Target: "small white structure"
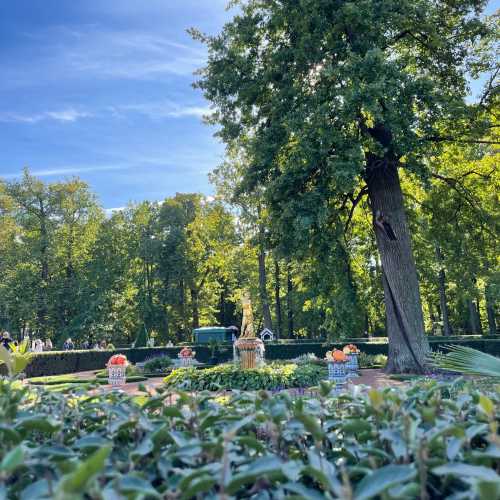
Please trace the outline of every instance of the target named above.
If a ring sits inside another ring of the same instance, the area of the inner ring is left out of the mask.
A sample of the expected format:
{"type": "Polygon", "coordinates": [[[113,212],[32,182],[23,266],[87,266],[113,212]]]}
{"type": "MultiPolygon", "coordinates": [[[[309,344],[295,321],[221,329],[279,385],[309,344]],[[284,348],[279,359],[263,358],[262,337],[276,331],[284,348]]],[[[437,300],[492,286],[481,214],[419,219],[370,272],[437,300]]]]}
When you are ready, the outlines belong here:
{"type": "Polygon", "coordinates": [[[276,340],[274,334],[270,329],[266,328],[265,329],[261,331],[259,335],[261,340],[265,342],[276,340]]]}

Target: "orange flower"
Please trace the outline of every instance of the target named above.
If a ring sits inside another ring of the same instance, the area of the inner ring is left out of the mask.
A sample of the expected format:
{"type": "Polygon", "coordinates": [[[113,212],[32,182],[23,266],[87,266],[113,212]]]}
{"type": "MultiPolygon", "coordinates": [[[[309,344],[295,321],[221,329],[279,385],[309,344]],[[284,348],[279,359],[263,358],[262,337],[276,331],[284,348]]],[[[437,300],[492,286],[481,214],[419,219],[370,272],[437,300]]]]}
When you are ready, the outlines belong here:
{"type": "Polygon", "coordinates": [[[192,357],[194,354],[191,349],[192,348],[186,347],[185,347],[180,351],[179,355],[182,357],[192,357]]]}
{"type": "Polygon", "coordinates": [[[108,365],[127,365],[128,361],[125,355],[119,354],[115,355],[114,355],[108,360],[108,365]]]}
{"type": "Polygon", "coordinates": [[[339,362],[343,362],[347,361],[347,358],[344,352],[340,350],[336,349],[333,351],[332,352],[332,357],[334,361],[339,362]]]}
{"type": "Polygon", "coordinates": [[[347,354],[355,353],[359,353],[360,352],[356,345],[352,344],[348,344],[343,348],[343,352],[347,354]]]}

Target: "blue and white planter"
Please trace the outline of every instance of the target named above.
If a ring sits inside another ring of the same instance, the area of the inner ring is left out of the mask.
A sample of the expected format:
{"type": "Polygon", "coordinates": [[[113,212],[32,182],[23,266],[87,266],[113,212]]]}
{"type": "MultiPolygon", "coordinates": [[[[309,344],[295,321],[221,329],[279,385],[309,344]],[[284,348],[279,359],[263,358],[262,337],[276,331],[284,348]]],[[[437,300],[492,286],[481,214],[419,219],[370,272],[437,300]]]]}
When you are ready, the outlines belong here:
{"type": "Polygon", "coordinates": [[[118,388],[124,386],[126,383],[126,365],[108,365],[108,383],[114,388],[118,388]]]}
{"type": "Polygon", "coordinates": [[[347,362],[328,361],[328,380],[335,383],[335,392],[340,392],[345,389],[348,380],[347,373],[347,362]]]}
{"type": "Polygon", "coordinates": [[[359,372],[358,353],[349,353],[351,354],[346,354],[347,358],[346,369],[347,367],[347,377],[350,378],[355,378],[359,376],[359,372]]]}

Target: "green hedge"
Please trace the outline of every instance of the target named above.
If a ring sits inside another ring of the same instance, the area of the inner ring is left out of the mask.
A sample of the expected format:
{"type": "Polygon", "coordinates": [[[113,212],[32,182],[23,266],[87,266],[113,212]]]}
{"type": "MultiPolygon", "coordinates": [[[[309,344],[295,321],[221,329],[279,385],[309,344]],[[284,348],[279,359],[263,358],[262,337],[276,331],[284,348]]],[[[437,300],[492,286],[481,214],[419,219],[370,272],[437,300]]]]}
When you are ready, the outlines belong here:
{"type": "Polygon", "coordinates": [[[312,364],[297,365],[291,364],[281,364],[267,365],[261,368],[242,370],[237,366],[232,364],[225,364],[202,370],[198,370],[191,368],[180,368],[172,371],[165,379],[165,385],[170,388],[184,390],[206,390],[215,391],[232,389],[243,390],[275,390],[289,388],[302,388],[316,385],[327,378],[327,368],[312,364]]]}
{"type": "MultiPolygon", "coordinates": [[[[143,362],[154,357],[167,355],[172,359],[176,359],[181,347],[155,347],[153,348],[121,349],[114,351],[95,351],[91,350],[79,351],[55,351],[36,354],[26,371],[28,377],[44,376],[103,369],[111,355],[118,353],[125,354],[132,363],[143,362]]],[[[347,342],[337,343],[302,343],[284,344],[272,343],[266,345],[266,360],[281,360],[292,359],[303,354],[313,353],[320,357],[324,357],[326,351],[336,347],[342,347],[347,342]]],[[[453,344],[465,345],[500,357],[500,339],[492,339],[488,338],[469,340],[441,337],[436,339],[429,339],[433,350],[442,350],[446,345],[453,344]]],[[[358,342],[357,345],[363,353],[374,355],[388,353],[388,347],[386,343],[378,343],[358,342]]],[[[196,352],[196,359],[202,363],[208,363],[211,359],[211,348],[206,345],[196,345],[192,347],[196,352]]],[[[228,346],[217,357],[219,363],[232,359],[232,348],[228,346]]]]}

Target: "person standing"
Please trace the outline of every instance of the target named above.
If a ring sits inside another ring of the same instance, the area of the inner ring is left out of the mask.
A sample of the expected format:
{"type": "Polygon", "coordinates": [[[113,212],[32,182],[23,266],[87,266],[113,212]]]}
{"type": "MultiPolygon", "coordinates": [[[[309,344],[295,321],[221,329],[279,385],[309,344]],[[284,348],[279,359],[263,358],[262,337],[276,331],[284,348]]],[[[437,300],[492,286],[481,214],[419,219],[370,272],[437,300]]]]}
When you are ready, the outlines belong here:
{"type": "Polygon", "coordinates": [[[45,342],[45,350],[49,351],[53,349],[53,345],[50,339],[51,338],[47,338],[45,342]]]}
{"type": "Polygon", "coordinates": [[[9,345],[12,341],[9,332],[5,331],[2,335],[1,342],[4,348],[10,351],[11,349],[10,345],[9,345]]]}

